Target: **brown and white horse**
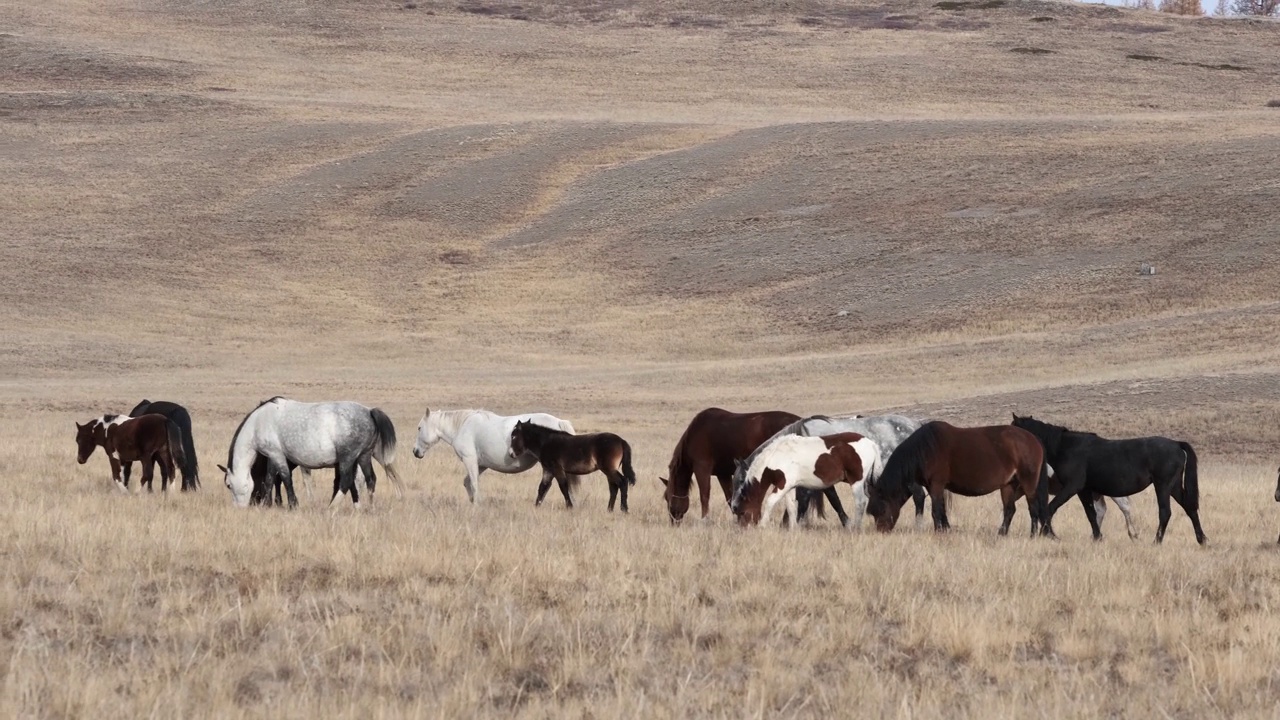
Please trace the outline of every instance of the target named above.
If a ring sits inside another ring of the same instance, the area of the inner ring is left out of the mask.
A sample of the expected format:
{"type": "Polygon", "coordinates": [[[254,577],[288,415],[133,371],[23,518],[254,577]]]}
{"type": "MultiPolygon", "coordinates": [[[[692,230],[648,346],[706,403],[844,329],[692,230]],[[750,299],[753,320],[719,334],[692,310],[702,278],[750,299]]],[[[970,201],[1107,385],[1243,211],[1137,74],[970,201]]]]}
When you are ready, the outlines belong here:
{"type": "Polygon", "coordinates": [[[621,493],[621,510],[628,512],[628,487],[636,484],[636,476],[632,466],[630,445],[619,436],[612,433],[596,433],[577,435],[553,429],[528,421],[518,421],[510,434],[510,449],[517,457],[527,452],[533,455],[543,467],[543,478],[539,486],[535,505],[541,505],[553,479],[557,481],[567,507],[573,507],[570,489],[570,482],[576,483],[579,477],[600,470],[609,482],[610,497],[607,510],[613,511],[617,497],[621,493]]]}
{"type": "Polygon", "coordinates": [[[958,428],[942,421],[933,421],[923,425],[893,452],[879,478],[867,488],[869,497],[868,512],[875,518],[878,531],[889,532],[895,527],[901,507],[911,497],[910,484],[923,486],[931,496],[935,531],[950,529],[943,491],[973,497],[1000,491],[1004,508],[1004,517],[999,534],[1007,534],[1019,492],[1027,497],[1031,518],[1031,535],[1035,535],[1039,527],[1048,490],[1048,467],[1044,461],[1044,448],[1034,434],[1009,425],[968,428],[958,428]]]}
{"type": "Polygon", "coordinates": [[[857,489],[869,472],[880,463],[877,443],[853,431],[823,436],[784,435],[774,439],[762,448],[746,471],[744,480],[737,487],[729,504],[741,525],[754,525],[768,520],[777,504],[785,499],[788,503],[792,518],[796,518],[794,489],[826,490],[841,482],[849,483],[857,489]]]}
{"type": "MultiPolygon", "coordinates": [[[[691,421],[675,447],[668,469],[669,478],[659,478],[664,484],[664,497],[672,523],[679,523],[688,511],[693,480],[697,481],[701,503],[701,518],[708,516],[711,489],[710,478],[714,475],[719,481],[727,502],[731,499],[733,478],[737,462],[746,458],[763,443],[784,427],[799,420],[799,416],[783,411],[770,411],[751,413],[736,413],[718,408],[708,408],[699,412],[691,421]]],[[[844,511],[832,490],[827,496],[836,512],[844,519],[844,511]]]]}
{"type": "Polygon", "coordinates": [[[174,480],[176,468],[186,466],[180,427],[161,414],[148,414],[137,418],[115,415],[105,415],[84,425],[76,423],[77,431],[78,463],[84,465],[97,447],[103,447],[110,462],[113,478],[120,490],[127,492],[127,472],[122,476],[122,467],[127,470],[129,463],[139,462],[143,465],[140,486],[145,484],[149,492],[153,489],[154,464],[159,463],[162,477],[162,490],[167,492],[169,484],[174,480]]]}

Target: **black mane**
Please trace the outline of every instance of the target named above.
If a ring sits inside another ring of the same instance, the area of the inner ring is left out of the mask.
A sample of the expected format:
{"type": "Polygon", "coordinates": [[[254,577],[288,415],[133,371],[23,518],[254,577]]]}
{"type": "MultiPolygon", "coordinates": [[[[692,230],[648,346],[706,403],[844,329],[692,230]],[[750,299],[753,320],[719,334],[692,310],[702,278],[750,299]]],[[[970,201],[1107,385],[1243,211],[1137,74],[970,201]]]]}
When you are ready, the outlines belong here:
{"type": "Polygon", "coordinates": [[[249,413],[244,416],[233,434],[228,451],[228,457],[226,466],[229,470],[233,467],[234,451],[238,437],[244,425],[250,416],[263,406],[267,404],[284,398],[284,396],[278,395],[261,402],[249,413]]]}

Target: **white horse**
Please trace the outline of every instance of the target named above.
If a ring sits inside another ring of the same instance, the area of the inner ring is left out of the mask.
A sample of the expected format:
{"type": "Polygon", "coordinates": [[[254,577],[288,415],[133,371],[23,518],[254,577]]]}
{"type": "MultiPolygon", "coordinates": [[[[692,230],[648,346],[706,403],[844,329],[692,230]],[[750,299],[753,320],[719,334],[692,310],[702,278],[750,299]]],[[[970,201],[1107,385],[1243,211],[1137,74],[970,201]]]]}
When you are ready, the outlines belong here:
{"type": "Polygon", "coordinates": [[[302,403],[277,396],[262,403],[247,415],[236,430],[229,448],[227,466],[220,466],[235,504],[241,507],[248,505],[256,490],[270,498],[271,486],[278,481],[287,489],[290,507],[297,505],[291,471],[294,466],[310,469],[330,467],[335,469],[334,491],[330,505],[343,493],[350,492],[355,506],[360,506],[355,474],[360,468],[372,489],[374,477],[372,459],[376,457],[398,488],[403,486],[394,467],[396,443],[394,425],[382,410],[351,402],[302,403]],[[259,456],[267,462],[264,486],[256,488],[252,470],[259,456]]]}
{"type": "Polygon", "coordinates": [[[745,472],[745,480],[737,485],[729,505],[741,523],[767,522],[778,504],[785,500],[788,514],[794,519],[797,515],[795,489],[823,490],[839,482],[848,482],[854,487],[855,495],[881,461],[878,443],[857,433],[841,433],[821,436],[782,435],[768,441],[755,453],[754,459],[745,472]]]}
{"type": "Polygon", "coordinates": [[[513,416],[502,416],[486,410],[470,409],[433,411],[428,408],[419,424],[414,453],[417,458],[422,459],[432,446],[443,440],[450,445],[463,464],[466,472],[463,482],[472,503],[477,502],[479,495],[478,477],[487,469],[510,474],[526,471],[537,462],[537,458],[527,452],[517,457],[511,451],[511,434],[517,422],[524,421],[573,434],[575,429],[568,421],[543,413],[532,413],[513,416]]]}

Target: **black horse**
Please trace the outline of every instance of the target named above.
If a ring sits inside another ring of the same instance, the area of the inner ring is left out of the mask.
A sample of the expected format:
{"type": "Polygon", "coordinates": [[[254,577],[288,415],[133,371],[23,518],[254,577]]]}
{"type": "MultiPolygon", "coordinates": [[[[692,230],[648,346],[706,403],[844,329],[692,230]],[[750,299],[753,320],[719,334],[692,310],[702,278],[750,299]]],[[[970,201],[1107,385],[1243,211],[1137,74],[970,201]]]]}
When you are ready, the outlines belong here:
{"type": "MultiPolygon", "coordinates": [[[[1109,440],[1091,433],[1079,432],[1015,414],[1012,425],[1025,429],[1037,437],[1045,448],[1045,458],[1063,487],[1043,513],[1043,534],[1052,535],[1051,520],[1058,508],[1081,491],[1113,497],[1134,495],[1149,486],[1155,487],[1159,509],[1159,525],[1155,541],[1162,542],[1171,513],[1170,497],[1182,507],[1192,522],[1198,544],[1207,542],[1198,516],[1199,498],[1196,454],[1190,444],[1161,437],[1109,440]]],[[[1096,540],[1102,538],[1093,502],[1085,502],[1084,507],[1096,540]]]]}
{"type": "MultiPolygon", "coordinates": [[[[185,459],[180,468],[182,480],[180,489],[184,492],[197,490],[199,486],[198,464],[192,431],[192,422],[189,413],[183,406],[167,401],[150,401],[144,399],[129,413],[130,417],[139,417],[146,414],[161,414],[177,425],[180,432],[183,453],[185,459]]],[[[126,484],[130,469],[127,465],[123,470],[126,484]]]]}

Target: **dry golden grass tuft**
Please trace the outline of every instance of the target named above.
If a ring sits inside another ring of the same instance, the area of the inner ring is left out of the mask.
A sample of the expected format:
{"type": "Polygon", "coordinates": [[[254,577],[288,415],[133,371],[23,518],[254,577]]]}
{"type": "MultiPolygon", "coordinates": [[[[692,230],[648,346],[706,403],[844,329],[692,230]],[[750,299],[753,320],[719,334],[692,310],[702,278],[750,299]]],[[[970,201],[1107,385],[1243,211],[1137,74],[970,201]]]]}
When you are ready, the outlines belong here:
{"type": "Polygon", "coordinates": [[[15,717],[695,716],[1096,717],[1276,717],[1279,690],[1274,435],[1280,419],[1276,236],[1274,156],[1275,23],[1200,21],[1061,2],[598,1],[218,2],[55,0],[0,8],[0,330],[0,714],[15,717]],[[656,482],[686,421],[706,406],[836,413],[895,409],[964,424],[1007,423],[1011,410],[1114,436],[1162,433],[1200,449],[1207,549],[1195,547],[1187,519],[1174,515],[1165,547],[1154,547],[1155,507],[1149,493],[1135,501],[1143,538],[1130,543],[1114,510],[1097,545],[1074,502],[1056,520],[1062,542],[1028,541],[1025,510],[1002,541],[995,498],[957,500],[954,534],[849,535],[827,522],[799,532],[737,530],[716,498],[710,523],[668,526],[656,482]],[[409,496],[330,516],[319,496],[295,512],[232,510],[213,469],[243,413],[274,393],[309,400],[349,398],[384,407],[397,422],[409,496]],[[640,478],[630,516],[606,515],[603,481],[589,479],[579,509],[532,508],[535,476],[483,478],[481,505],[466,504],[459,465],[443,447],[419,462],[409,455],[414,425],[426,406],[550,411],[630,440],[640,478]],[[183,401],[193,412],[207,486],[195,495],[124,497],[111,491],[104,458],[74,466],[71,424],[144,398],[183,401]]]}

